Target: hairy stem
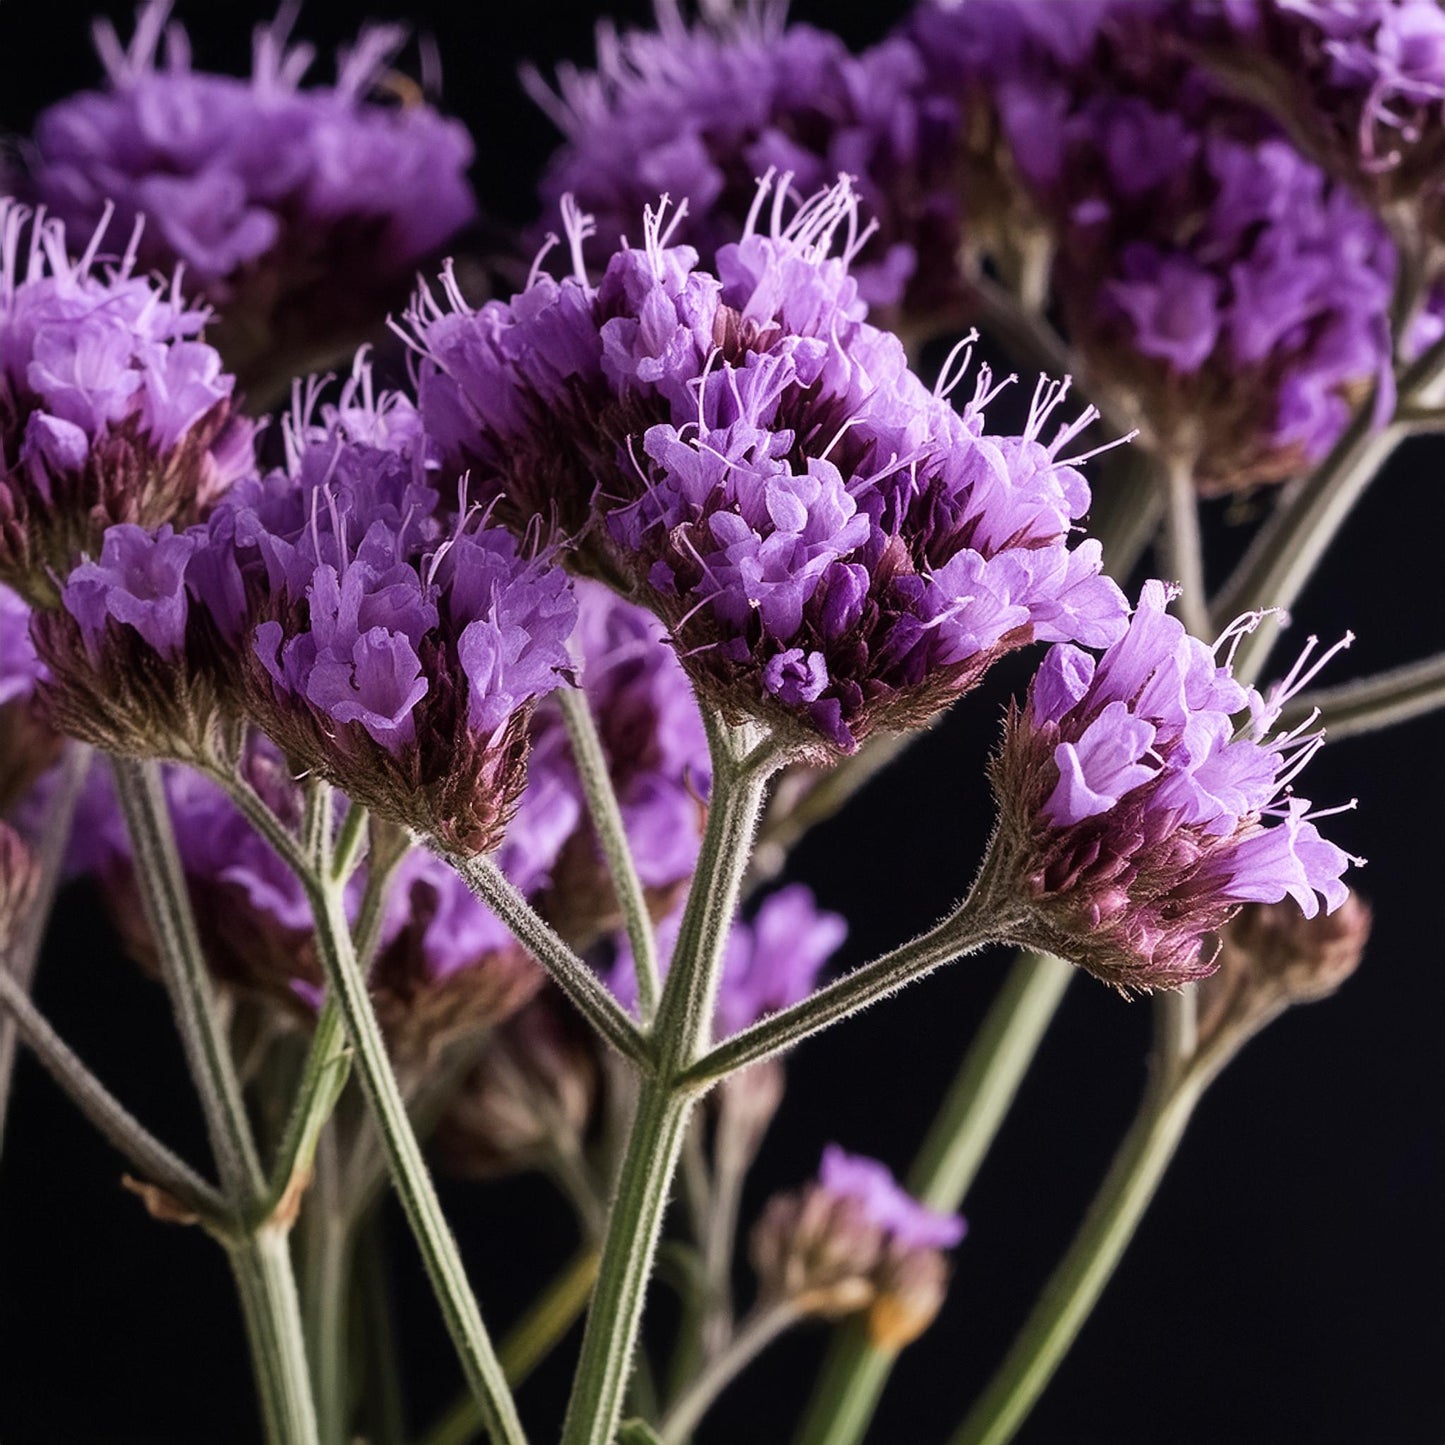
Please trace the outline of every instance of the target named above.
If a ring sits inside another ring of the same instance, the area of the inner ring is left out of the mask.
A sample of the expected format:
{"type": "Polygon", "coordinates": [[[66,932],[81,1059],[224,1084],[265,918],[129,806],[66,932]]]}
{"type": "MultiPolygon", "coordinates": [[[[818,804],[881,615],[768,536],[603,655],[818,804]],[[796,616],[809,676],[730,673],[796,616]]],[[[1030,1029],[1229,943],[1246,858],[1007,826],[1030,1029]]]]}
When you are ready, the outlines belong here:
{"type": "Polygon", "coordinates": [[[560,936],[543,920],[490,858],[454,856],[448,859],[478,898],[497,915],[517,940],[533,955],[597,1032],[624,1056],[636,1062],[646,1062],[649,1050],[641,1033],[594,971],[576,955],[560,936]]]}
{"type": "Polygon", "coordinates": [[[385,1048],[346,921],[340,883],[335,876],[309,879],[317,941],[330,993],[337,999],[362,1086],[382,1140],[392,1178],[470,1386],[483,1410],[487,1428],[497,1445],[524,1445],[525,1437],[513,1400],[467,1279],[454,1238],[445,1220],[385,1048]]]}
{"type": "Polygon", "coordinates": [[[218,1234],[238,1229],[240,1223],[224,1197],[181,1159],[151,1135],[102,1085],[50,1026],[17,980],[0,968],[0,1013],[14,1021],[19,1035],[46,1070],[92,1125],[127,1159],[146,1185],[156,1186],[185,1213],[190,1213],[218,1234]]]}
{"type": "Polygon", "coordinates": [[[708,1044],[725,942],[733,919],[767,781],[778,760],[767,741],[708,718],[713,768],[713,793],[697,865],[658,1010],[653,1039],[653,1073],[643,1081],[613,1200],[599,1271],[563,1432],[563,1445],[610,1445],[619,1421],[632,1368],[645,1297],[673,1179],[695,1094],[680,1085],[680,1077],[708,1044]]]}
{"type": "Polygon", "coordinates": [[[728,1346],[711,1360],[667,1412],[657,1433],[661,1445],[682,1445],[720,1393],[785,1330],[798,1319],[797,1310],[786,1304],[779,1303],[756,1310],[740,1327],[728,1346]]]}
{"type": "Polygon", "coordinates": [[[628,843],[620,807],[589,700],[580,688],[561,688],[556,695],[560,703],[574,758],[588,803],[590,814],[618,897],[634,959],[640,1016],[645,1024],[651,1020],[656,1007],[660,984],[654,932],[642,885],[628,843]]]}
{"type": "MultiPolygon", "coordinates": [[[[38,884],[11,947],[0,956],[0,972],[7,973],[27,994],[31,988],[54,901],[60,885],[73,822],[75,806],[92,760],[92,750],[82,743],[68,741],[37,854],[38,884]]],[[[13,1016],[0,1012],[0,1150],[3,1146],[16,1058],[17,1025],[13,1016]]]]}

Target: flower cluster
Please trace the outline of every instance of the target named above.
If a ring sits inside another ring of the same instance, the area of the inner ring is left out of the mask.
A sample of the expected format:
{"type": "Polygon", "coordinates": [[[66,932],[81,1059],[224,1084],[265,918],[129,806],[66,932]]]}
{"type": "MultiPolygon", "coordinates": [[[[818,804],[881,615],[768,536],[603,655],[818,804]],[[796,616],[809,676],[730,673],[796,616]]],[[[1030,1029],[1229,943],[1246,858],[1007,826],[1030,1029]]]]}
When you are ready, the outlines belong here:
{"type": "Polygon", "coordinates": [[[368,27],[339,58],[334,85],[301,88],[313,51],[287,43],[292,10],[257,31],[250,79],[193,70],[187,36],[178,24],[167,25],[170,0],[147,0],[130,45],[124,48],[107,21],[98,22],[95,35],[109,84],[60,102],[40,117],[34,138],[30,184],[36,198],[74,227],[91,229],[111,203],[127,224],[141,214],[150,219],[139,251],[143,265],[169,270],[183,262],[190,280],[223,311],[221,349],[246,383],[286,358],[313,358],[326,347],[343,348],[399,298],[416,264],[437,250],[476,214],[466,176],[473,148],[465,129],[423,103],[415,84],[388,71],[406,33],[395,26],[368,27]],[[369,98],[378,91],[390,91],[391,104],[369,98]]]}
{"type": "Polygon", "coordinates": [[[1433,0],[1352,0],[1347,5],[1320,0],[1238,0],[1226,6],[1189,7],[1190,30],[1203,41],[1208,62],[1288,116],[1293,137],[1327,168],[1347,179],[1380,210],[1408,206],[1437,240],[1445,238],[1445,189],[1440,179],[1445,153],[1441,122],[1445,115],[1445,11],[1433,0]]]}
{"type": "Polygon", "coordinates": [[[528,716],[534,703],[568,677],[575,603],[565,577],[541,559],[527,560],[514,537],[466,512],[443,518],[413,408],[397,395],[374,396],[363,359],[338,405],[314,417],[315,393],[300,399],[287,427],[288,466],[233,486],[202,524],[183,532],[111,527],[98,560],[75,569],[64,590],[65,613],[40,633],[53,673],[51,708],[70,730],[109,746],[195,757],[209,747],[209,704],[217,693],[263,728],[298,767],[315,770],[380,815],[470,854],[495,847],[524,782],[528,716]]]}
{"type": "Polygon", "coordinates": [[[850,174],[879,227],[854,266],[860,296],[873,307],[892,307],[906,297],[914,313],[955,298],[960,197],[946,182],[950,161],[940,121],[923,90],[923,62],[907,39],[891,38],[855,57],[838,37],[803,24],[786,24],[779,6],[754,1],[686,22],[671,8],[659,6],[657,31],[599,32],[597,71],[561,70],[555,94],[531,74],[531,91],[566,136],[540,187],[547,214],[567,195],[592,214],[609,252],[634,230],[643,207],[663,193],[689,207],[684,238],[707,259],[742,235],[758,177],[769,171],[789,174],[801,195],[811,194],[843,173],[850,174]]]}
{"type": "Polygon", "coordinates": [[[1217,492],[1283,479],[1318,461],[1344,428],[1361,393],[1387,372],[1390,358],[1388,315],[1396,261],[1385,227],[1348,190],[1293,148],[1267,113],[1230,96],[1174,44],[1164,5],[1133,0],[1072,5],[989,0],[955,7],[924,5],[912,25],[939,87],[988,97],[1015,173],[1045,220],[1054,250],[1052,288],[1093,374],[1128,396],[1156,447],[1192,461],[1201,488],[1217,492]]]}
{"type": "Polygon", "coordinates": [[[966,1228],[963,1218],[929,1209],[902,1189],[884,1164],[831,1146],[825,1149],[817,1182],[801,1191],[773,1199],[752,1234],[752,1256],[764,1296],[804,1312],[834,1318],[866,1311],[868,1333],[875,1346],[897,1351],[929,1327],[942,1303],[949,1273],[943,1252],[961,1242],[966,1228]]]}
{"type": "Polygon", "coordinates": [[[1354,859],[1319,834],[1309,803],[1292,792],[1293,781],[1324,740],[1309,724],[1272,736],[1281,709],[1337,649],[1311,664],[1309,647],[1288,677],[1264,696],[1239,684],[1215,654],[1259,622],[1258,614],[1239,619],[1211,650],[1165,611],[1172,593],[1161,582],[1147,582],[1125,636],[1099,658],[1071,645],[1051,648],[1033,681],[1023,710],[1012,709],[991,775],[1001,814],[986,873],[995,870],[1018,916],[1011,936],[1069,959],[1123,991],[1175,987],[1211,973],[1216,959],[1203,945],[1246,902],[1276,903],[1289,896],[1307,919],[1340,906],[1349,893],[1340,876],[1354,859]]]}
{"type": "Polygon", "coordinates": [[[1066,388],[1041,385],[1022,436],[988,436],[983,412],[993,393],[986,369],[962,412],[948,400],[962,370],[928,390],[909,369],[897,338],[868,324],[848,265],[860,246],[856,198],[846,180],[810,200],[784,225],[785,187],[774,191],[770,234],[756,228],[772,182],[763,182],[742,241],[718,252],[715,275],[700,268],[695,250],[673,244],[659,212],[646,214],[644,246],[616,253],[595,290],[582,273],[579,254],[591,222],[568,211],[577,273],[560,282],[538,274],[519,297],[470,310],[452,284],[445,307],[423,292],[408,319],[424,358],[419,382],[422,417],[451,469],[469,467],[476,499],[499,504],[520,522],[542,515],[575,546],[574,563],[635,594],[662,617],[701,696],[728,713],[761,715],[802,750],[851,752],[873,730],[918,725],[973,685],[997,656],[1034,640],[1113,641],[1127,611],[1092,542],[1068,549],[1074,522],[1089,509],[1088,486],[1062,449],[1093,416],[1089,411],[1046,443],[1041,435],[1066,388]]]}
{"type": "Polygon", "coordinates": [[[61,224],[0,197],[0,579],[39,605],[55,605],[57,582],[81,554],[96,552],[106,525],[123,523],[146,527],[193,522],[209,500],[252,464],[252,426],[232,415],[233,378],[224,372],[219,354],[199,337],[209,313],[185,303],[177,286],[136,274],[138,231],[118,263],[97,264],[110,213],[103,216],[82,256],[71,259],[61,224]]]}

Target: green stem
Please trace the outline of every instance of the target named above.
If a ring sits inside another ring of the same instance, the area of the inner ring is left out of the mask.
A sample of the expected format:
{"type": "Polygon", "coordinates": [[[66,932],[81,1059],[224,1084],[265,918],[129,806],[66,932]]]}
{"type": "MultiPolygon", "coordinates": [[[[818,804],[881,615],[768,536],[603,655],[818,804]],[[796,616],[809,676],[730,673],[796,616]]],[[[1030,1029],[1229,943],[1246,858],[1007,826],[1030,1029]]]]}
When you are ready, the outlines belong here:
{"type": "Polygon", "coordinates": [[[563,1431],[563,1445],[610,1445],[620,1419],[632,1366],[645,1297],[677,1162],[695,1096],[679,1079],[706,1046],[709,1037],[725,942],[731,927],[767,781],[779,758],[767,742],[708,718],[713,767],[713,793],[696,868],[658,1010],[654,1037],[654,1073],[643,1081],[610,1215],[600,1268],[563,1431]]]}
{"type": "Polygon", "coordinates": [[[134,1167],[145,1183],[155,1185],[180,1206],[218,1233],[232,1232],[239,1227],[234,1211],[222,1195],[157,1139],[116,1100],[49,1025],[16,979],[0,968],[0,1014],[16,1022],[18,1033],[37,1059],[87,1119],[134,1167]]]}
{"type": "Polygon", "coordinates": [[[1320,722],[1332,741],[1393,726],[1445,706],[1445,652],[1364,678],[1301,695],[1286,706],[1279,723],[1282,728],[1295,727],[1317,709],[1320,722]]]}
{"type": "Polygon", "coordinates": [[[236,1281],[258,1383],[266,1439],[274,1445],[317,1445],[318,1439],[297,1296],[286,1229],[264,1226],[228,1245],[228,1253],[236,1281]]]}
{"type": "Polygon", "coordinates": [[[164,796],[160,770],[156,762],[112,758],[117,793],[126,819],[138,883],[193,1079],[197,1086],[218,1170],[227,1193],[235,1200],[253,1200],[264,1192],[264,1181],[238,1080],[203,955],[164,796]]]}
{"type": "MultiPolygon", "coordinates": [[[[10,948],[0,955],[0,970],[29,993],[53,906],[62,878],[76,804],[93,756],[90,747],[72,740],[68,741],[37,854],[38,884],[10,948]]],[[[3,1143],[16,1058],[17,1026],[14,1018],[0,1010],[0,1149],[3,1143]]]]}
{"type": "Polygon", "coordinates": [[[1012,1439],[1069,1349],[1112,1274],[1148,1206],[1184,1132],[1202,1091],[1198,1082],[1185,1080],[1171,1089],[1151,1088],[1068,1252],[1049,1281],[999,1371],[952,1440],[952,1445],[1004,1445],[1012,1439]]]}
{"type": "Polygon", "coordinates": [[[1186,458],[1169,458],[1163,467],[1166,499],[1163,535],[1164,562],[1170,579],[1180,584],[1181,594],[1176,600],[1179,613],[1189,631],[1202,638],[1209,632],[1209,614],[1198,500],[1192,462],[1186,458]]]}
{"type": "Polygon", "coordinates": [[[301,1215],[304,1246],[303,1291],[306,1331],[323,1445],[344,1445],[349,1438],[348,1331],[350,1269],[354,1245],[355,1218],[339,1192],[339,1166],[333,1137],[327,1134],[316,1157],[316,1178],[301,1215]]]}
{"type": "MultiPolygon", "coordinates": [[[[907,1181],[910,1192],[934,1209],[950,1212],[958,1210],[1000,1128],[1045,1033],[1076,970],[1070,964],[1048,955],[1020,952],[976,1036],[914,1162],[907,1181]]],[[[854,1445],[863,1438],[891,1372],[897,1354],[872,1345],[863,1322],[854,1322],[839,1329],[819,1376],[796,1445],[854,1445]]]]}
{"type": "Polygon", "coordinates": [[[797,1310],[786,1304],[776,1304],[755,1311],[741,1326],[726,1348],[714,1357],[668,1411],[657,1432],[661,1445],[682,1445],[720,1393],[785,1330],[798,1320],[797,1310]]]}
{"type": "Polygon", "coordinates": [[[524,1445],[525,1439],[516,1408],[469,1285],[455,1241],[444,1218],[390,1062],[353,946],[344,910],[341,886],[333,875],[308,879],[319,950],[330,993],[337,999],[360,1079],[381,1137],[395,1187],[462,1364],[467,1382],[481,1404],[489,1431],[498,1445],[524,1445]]]}
{"type": "Polygon", "coordinates": [[[449,855],[448,859],[478,899],[490,908],[516,938],[547,971],[571,1002],[604,1039],[626,1057],[641,1064],[648,1059],[648,1046],[643,1036],[596,973],[572,951],[488,857],[449,855]]]}
{"type": "Polygon", "coordinates": [[[588,696],[579,688],[560,688],[557,694],[594,826],[618,897],[634,959],[640,1016],[646,1024],[655,1012],[660,985],[654,932],[642,885],[630,849],[619,804],[588,696]]]}

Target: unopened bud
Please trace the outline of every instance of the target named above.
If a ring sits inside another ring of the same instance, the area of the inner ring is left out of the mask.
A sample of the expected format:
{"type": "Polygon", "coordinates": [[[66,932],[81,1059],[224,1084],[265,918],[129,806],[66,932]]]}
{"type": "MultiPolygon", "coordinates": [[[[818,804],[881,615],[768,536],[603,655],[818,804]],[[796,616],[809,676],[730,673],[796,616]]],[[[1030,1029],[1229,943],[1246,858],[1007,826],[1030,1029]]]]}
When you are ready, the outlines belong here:
{"type": "Polygon", "coordinates": [[[961,1240],[966,1229],[962,1218],[929,1210],[900,1188],[884,1165],[829,1147],[825,1152],[819,1180],[800,1191],[773,1199],[753,1232],[752,1255],[763,1298],[791,1304],[798,1312],[834,1318],[867,1310],[870,1337],[882,1348],[900,1349],[928,1327],[942,1303],[948,1271],[942,1251],[961,1240]]]}
{"type": "Polygon", "coordinates": [[[1353,891],[1336,911],[1307,919],[1293,902],[1246,905],[1219,935],[1218,971],[1200,986],[1200,1040],[1219,1039],[1226,1031],[1237,1035],[1240,1044],[1284,1009],[1294,1004],[1318,1001],[1331,995],[1356,971],[1371,928],[1371,909],[1353,891]]]}

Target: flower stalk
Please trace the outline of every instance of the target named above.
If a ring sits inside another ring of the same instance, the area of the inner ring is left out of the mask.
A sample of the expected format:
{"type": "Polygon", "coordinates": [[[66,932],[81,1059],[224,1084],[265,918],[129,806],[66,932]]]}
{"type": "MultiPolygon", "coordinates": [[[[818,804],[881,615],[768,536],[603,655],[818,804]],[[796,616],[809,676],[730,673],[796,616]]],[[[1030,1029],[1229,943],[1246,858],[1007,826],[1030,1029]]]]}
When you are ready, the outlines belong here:
{"type": "Polygon", "coordinates": [[[697,1095],[683,1077],[707,1045],[726,943],[768,781],[781,758],[766,740],[710,717],[709,736],[713,765],[713,794],[697,864],[652,1034],[653,1072],[643,1080],[619,1176],[563,1434],[563,1445],[609,1445],[617,1428],[633,1363],[645,1296],[686,1129],[697,1095]]]}

